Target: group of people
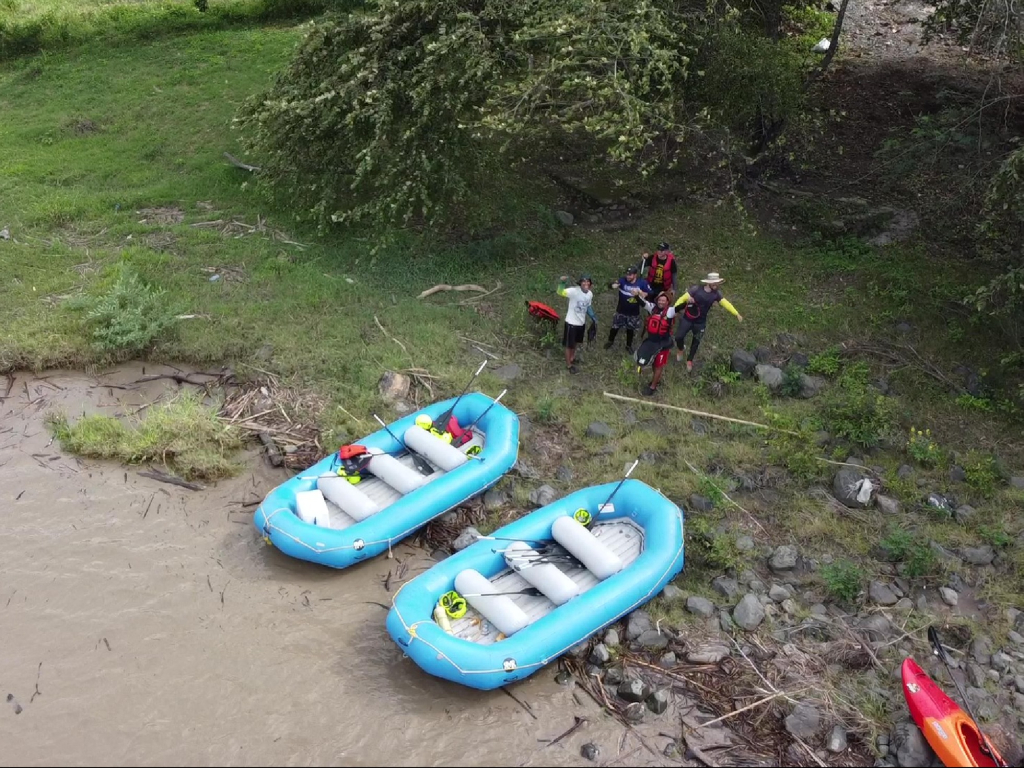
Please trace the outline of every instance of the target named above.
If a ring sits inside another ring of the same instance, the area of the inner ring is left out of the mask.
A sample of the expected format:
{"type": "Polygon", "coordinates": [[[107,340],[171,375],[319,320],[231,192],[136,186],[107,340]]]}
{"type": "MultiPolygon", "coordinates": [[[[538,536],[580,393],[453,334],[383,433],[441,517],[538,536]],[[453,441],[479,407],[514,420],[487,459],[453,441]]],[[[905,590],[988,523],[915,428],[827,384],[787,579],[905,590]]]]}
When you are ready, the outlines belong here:
{"type": "MultiPolygon", "coordinates": [[[[609,288],[617,291],[618,302],[604,349],[612,348],[620,330],[625,330],[626,350],[635,356],[640,369],[649,364],[653,367],[653,377],[644,394],[652,395],[656,392],[673,346],[677,346],[676,361],[682,362],[685,355],[687,371],[692,371],[694,359],[704,334],[709,314],[716,302],[742,322],[742,316],[722,294],[721,287],[724,280],[717,272],[712,272],[688,289],[676,300],[675,293],[677,261],[668,244],[663,241],[652,255],[644,252],[639,269],[631,265],[609,288]],[[637,330],[643,333],[643,341],[638,350],[634,347],[637,330]],[[690,337],[689,353],[685,352],[686,336],[690,337]],[[646,318],[642,317],[641,309],[647,312],[646,318]]],[[[564,274],[558,284],[558,294],[569,301],[563,331],[566,364],[570,373],[577,373],[576,349],[584,341],[587,319],[595,330],[597,319],[593,309],[592,279],[587,275],[581,275],[573,286],[564,274]]]]}

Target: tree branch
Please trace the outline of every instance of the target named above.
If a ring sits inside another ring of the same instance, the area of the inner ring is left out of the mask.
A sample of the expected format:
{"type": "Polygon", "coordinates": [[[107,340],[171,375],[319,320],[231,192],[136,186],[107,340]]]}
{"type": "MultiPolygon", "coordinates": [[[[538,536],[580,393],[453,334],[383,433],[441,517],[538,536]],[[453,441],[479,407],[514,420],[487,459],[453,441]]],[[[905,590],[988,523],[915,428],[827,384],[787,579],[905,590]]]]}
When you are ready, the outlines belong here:
{"type": "Polygon", "coordinates": [[[824,74],[830,65],[838,49],[840,37],[849,0],[842,0],[836,19],[828,50],[820,64],[815,70],[810,73],[804,84],[803,89],[805,91],[818,79],[824,74]]]}

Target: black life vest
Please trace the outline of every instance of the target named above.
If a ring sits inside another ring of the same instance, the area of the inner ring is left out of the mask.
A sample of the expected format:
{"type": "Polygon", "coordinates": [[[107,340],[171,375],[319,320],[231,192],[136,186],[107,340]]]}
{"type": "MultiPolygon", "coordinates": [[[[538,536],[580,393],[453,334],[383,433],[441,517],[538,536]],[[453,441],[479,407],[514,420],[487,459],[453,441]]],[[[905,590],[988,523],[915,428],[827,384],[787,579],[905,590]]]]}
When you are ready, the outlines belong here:
{"type": "Polygon", "coordinates": [[[670,320],[666,318],[667,308],[665,310],[657,311],[648,317],[646,325],[646,329],[649,336],[665,336],[669,334],[671,326],[670,320]]]}

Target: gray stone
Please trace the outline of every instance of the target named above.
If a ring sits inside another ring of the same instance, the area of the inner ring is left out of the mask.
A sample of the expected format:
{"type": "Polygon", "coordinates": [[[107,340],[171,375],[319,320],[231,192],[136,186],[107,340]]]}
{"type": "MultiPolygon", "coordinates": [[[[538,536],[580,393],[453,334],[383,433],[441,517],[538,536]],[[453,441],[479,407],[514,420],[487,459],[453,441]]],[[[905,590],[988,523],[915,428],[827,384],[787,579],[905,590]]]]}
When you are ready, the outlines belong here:
{"type": "Polygon", "coordinates": [[[635,641],[641,647],[653,650],[660,650],[666,648],[668,644],[668,637],[662,634],[656,629],[650,629],[643,632],[635,641]]]}
{"type": "Polygon", "coordinates": [[[636,640],[644,632],[652,628],[651,618],[647,612],[642,610],[636,610],[630,614],[627,620],[626,637],[628,641],[636,640]]]}
{"type": "Polygon", "coordinates": [[[984,635],[979,635],[972,640],[970,652],[972,658],[980,664],[985,665],[990,662],[992,650],[992,643],[991,639],[984,635]]]}
{"type": "Polygon", "coordinates": [[[813,739],[821,725],[821,715],[817,707],[806,703],[801,703],[796,706],[792,713],[785,718],[785,729],[794,737],[807,741],[813,739]]]}
{"type": "Polygon", "coordinates": [[[556,471],[556,479],[561,482],[568,483],[572,481],[574,476],[573,470],[568,466],[563,464],[558,467],[556,471]]]}
{"type": "Polygon", "coordinates": [[[627,678],[617,687],[617,695],[624,700],[628,702],[641,702],[649,696],[651,692],[650,686],[645,682],[637,678],[627,678]]]}
{"type": "Polygon", "coordinates": [[[620,644],[620,639],[618,630],[614,628],[609,628],[605,634],[604,638],[604,642],[607,647],[612,648],[618,647],[620,644]]]}
{"type": "Polygon", "coordinates": [[[866,632],[869,640],[876,641],[883,641],[889,638],[892,633],[892,626],[888,618],[881,614],[874,614],[859,622],[858,626],[866,632]]]}
{"type": "Polygon", "coordinates": [[[791,570],[796,566],[798,554],[796,546],[791,545],[781,545],[775,549],[769,560],[769,566],[772,571],[777,572],[791,570]]]}
{"type": "Polygon", "coordinates": [[[512,381],[518,378],[522,375],[522,369],[517,363],[509,363],[491,371],[492,375],[506,382],[512,381]]]}
{"type": "Polygon", "coordinates": [[[589,742],[581,746],[580,754],[583,758],[595,762],[598,760],[600,754],[600,750],[599,746],[591,742],[589,742]]]}
{"type": "Polygon", "coordinates": [[[899,598],[888,585],[878,581],[871,581],[869,585],[869,597],[871,601],[880,605],[887,606],[895,605],[898,602],[899,598]]]}
{"type": "Polygon", "coordinates": [[[953,511],[953,507],[946,497],[937,493],[932,493],[927,496],[925,501],[927,505],[952,515],[953,511]]]}
{"type": "Polygon", "coordinates": [[[802,352],[794,352],[789,359],[789,364],[793,365],[800,368],[807,368],[810,361],[808,355],[802,352]]]}
{"type": "Polygon", "coordinates": [[[812,605],[809,610],[812,615],[823,616],[828,616],[828,609],[823,603],[817,603],[812,605]]]}
{"type": "MultiPolygon", "coordinates": [[[[767,588],[767,586],[759,579],[754,578],[750,580],[747,584],[750,590],[763,596],[767,588]]],[[[762,603],[766,602],[772,602],[766,597],[762,597],[762,603]]]]}
{"type": "Polygon", "coordinates": [[[720,645],[707,645],[686,653],[686,658],[688,662],[696,664],[716,664],[730,656],[730,650],[726,646],[720,645]]]}
{"type": "Polygon", "coordinates": [[[783,350],[790,351],[794,350],[799,344],[799,340],[796,335],[786,332],[778,334],[775,340],[775,346],[783,350]]]}
{"type": "Polygon", "coordinates": [[[796,614],[799,609],[799,607],[795,600],[791,598],[786,598],[781,601],[781,608],[787,615],[792,616],[796,614]]]}
{"type": "Polygon", "coordinates": [[[770,362],[771,355],[771,351],[768,347],[762,346],[758,346],[753,351],[753,356],[757,363],[765,364],[770,362]]]}
{"type": "Polygon", "coordinates": [[[661,656],[658,663],[662,668],[669,669],[675,666],[677,662],[676,654],[672,651],[668,651],[661,656]]]}
{"type": "Polygon", "coordinates": [[[924,766],[931,765],[933,760],[937,759],[921,731],[913,722],[908,720],[898,723],[893,730],[890,745],[890,749],[895,753],[898,766],[924,766]]]}
{"type": "Polygon", "coordinates": [[[949,473],[950,481],[954,483],[962,483],[966,481],[967,477],[965,470],[957,464],[951,467],[949,473]]]}
{"type": "Polygon", "coordinates": [[[611,654],[607,646],[602,643],[598,643],[591,652],[589,659],[592,664],[599,666],[606,664],[611,660],[611,654]]]}
{"type": "Polygon", "coordinates": [[[1018,675],[1013,678],[1013,684],[1017,692],[1024,695],[1024,676],[1018,675]]]}
{"type": "Polygon", "coordinates": [[[754,370],[759,361],[750,353],[744,350],[735,350],[731,356],[731,370],[740,374],[745,377],[753,374],[754,370]]]}
{"type": "Polygon", "coordinates": [[[499,509],[510,503],[511,499],[511,495],[503,489],[492,487],[486,491],[483,497],[483,504],[486,511],[493,511],[499,509]]]}
{"type": "Polygon", "coordinates": [[[976,511],[972,506],[965,504],[956,508],[954,512],[954,519],[961,524],[965,524],[975,515],[976,511]]]}
{"type": "Polygon", "coordinates": [[[901,506],[898,500],[889,496],[877,495],[875,498],[875,502],[880,511],[886,514],[893,515],[898,514],[901,510],[901,506]]]}
{"type": "Polygon", "coordinates": [[[689,596],[686,601],[686,609],[691,613],[706,618],[713,616],[715,609],[714,604],[709,600],[703,597],[697,596],[689,596]]]}
{"type": "Polygon", "coordinates": [[[868,494],[867,501],[862,501],[858,498],[865,483],[871,483],[865,473],[855,468],[849,467],[843,467],[836,474],[833,481],[833,493],[838,500],[847,507],[855,509],[868,507],[871,503],[871,493],[868,494]]]}
{"type": "Polygon", "coordinates": [[[986,680],[986,671],[978,664],[969,661],[966,666],[969,684],[975,687],[984,687],[986,680]]]}
{"type": "Polygon", "coordinates": [[[1024,636],[1014,630],[1010,630],[1007,635],[1009,640],[1017,646],[1023,648],[1024,648],[1024,636]]]}
{"type": "Polygon", "coordinates": [[[708,421],[697,418],[692,418],[690,425],[695,434],[702,436],[708,434],[710,430],[710,426],[708,421]]]}
{"type": "Polygon", "coordinates": [[[638,724],[644,721],[645,717],[646,709],[645,705],[641,702],[631,702],[625,707],[624,716],[627,721],[634,724],[638,724]]]}
{"type": "Polygon", "coordinates": [[[723,609],[719,611],[719,629],[724,632],[731,632],[736,627],[728,611],[723,609]]]}
{"type": "Polygon", "coordinates": [[[622,667],[612,666],[606,669],[603,679],[604,683],[609,686],[614,687],[620,684],[624,678],[622,667]]]}
{"type": "Polygon", "coordinates": [[[613,434],[611,427],[603,421],[595,421],[588,425],[586,432],[586,437],[596,437],[607,438],[612,436],[613,434]]]}
{"type": "Polygon", "coordinates": [[[786,586],[777,584],[773,584],[769,590],[768,594],[771,599],[780,603],[784,600],[792,596],[792,591],[786,586]]]}
{"type": "Polygon", "coordinates": [[[907,334],[912,331],[913,327],[910,323],[904,321],[899,323],[895,327],[896,331],[901,334],[907,334]]]}
{"type": "Polygon", "coordinates": [[[673,584],[669,584],[664,587],[661,594],[666,600],[677,600],[683,597],[685,593],[673,584]]]}
{"type": "Polygon", "coordinates": [[[992,668],[1001,672],[1006,672],[1012,663],[1013,659],[1005,653],[1000,651],[992,654],[990,662],[992,668]]]}
{"type": "Polygon", "coordinates": [[[755,543],[752,537],[748,535],[742,535],[737,538],[735,543],[737,549],[742,552],[747,552],[752,551],[755,547],[755,543]]]}
{"type": "Polygon", "coordinates": [[[957,606],[958,602],[958,593],[954,590],[947,587],[940,587],[939,589],[940,597],[945,604],[951,607],[957,606]]]}
{"type": "Polygon", "coordinates": [[[734,597],[739,591],[738,584],[736,580],[723,575],[715,578],[712,583],[712,586],[715,591],[730,599],[734,597]]]}
{"type": "MultiPolygon", "coordinates": [[[[561,210],[553,212],[556,218],[563,226],[572,226],[574,223],[574,216],[569,212],[561,210]]],[[[587,759],[597,759],[595,757],[587,759]]]]}
{"type": "Polygon", "coordinates": [[[538,480],[542,479],[541,473],[535,468],[521,458],[518,458],[514,466],[515,471],[523,478],[529,480],[538,480]]]}
{"type": "Polygon", "coordinates": [[[545,484],[530,492],[528,499],[535,507],[542,507],[552,503],[558,498],[558,494],[556,490],[549,485],[545,484]]]}
{"type": "Polygon", "coordinates": [[[1009,486],[1015,489],[1024,490],[1024,476],[1014,476],[1009,478],[1009,486]]]}
{"type": "Polygon", "coordinates": [[[659,715],[665,712],[669,705],[671,698],[670,692],[666,690],[657,690],[652,693],[645,699],[645,703],[648,709],[654,714],[659,715]]]}
{"type": "Polygon", "coordinates": [[[391,371],[386,371],[381,377],[378,382],[378,390],[381,397],[387,403],[393,404],[397,401],[403,400],[408,396],[411,384],[410,378],[403,374],[391,371]]]}
{"type": "Polygon", "coordinates": [[[475,527],[469,526],[463,530],[453,542],[452,547],[455,552],[460,551],[477,542],[481,536],[480,532],[475,527]]]}
{"type": "Polygon", "coordinates": [[[690,503],[690,509],[692,510],[705,512],[710,511],[714,508],[713,502],[707,497],[697,494],[692,494],[689,499],[690,503]]]}
{"type": "Polygon", "coordinates": [[[899,599],[894,607],[894,609],[903,613],[908,613],[914,610],[914,602],[908,597],[904,597],[899,599]]]}
{"type": "Polygon", "coordinates": [[[908,479],[913,476],[914,472],[913,468],[908,465],[904,464],[899,467],[896,474],[898,478],[904,480],[908,479]]]}
{"type": "Polygon", "coordinates": [[[771,392],[776,393],[780,390],[784,382],[784,374],[782,370],[777,367],[769,365],[760,364],[755,367],[755,375],[759,383],[767,387],[771,392]]]}
{"type": "Polygon", "coordinates": [[[758,599],[756,595],[749,593],[743,597],[739,603],[734,609],[732,615],[733,621],[742,628],[748,631],[752,631],[756,629],[764,619],[765,615],[764,607],[758,599]]]}
{"type": "Polygon", "coordinates": [[[828,751],[834,754],[839,754],[847,749],[848,743],[846,730],[841,725],[835,725],[832,730],[828,742],[827,747],[828,751]]]}
{"type": "Polygon", "coordinates": [[[572,673],[567,670],[560,670],[556,675],[554,679],[556,684],[563,685],[568,685],[573,677],[572,673]]]}
{"type": "Polygon", "coordinates": [[[800,385],[799,397],[806,399],[810,399],[818,395],[826,385],[825,379],[821,377],[801,374],[799,379],[800,385]]]}
{"type": "Polygon", "coordinates": [[[996,555],[995,550],[990,545],[983,545],[978,547],[966,547],[961,552],[961,558],[966,562],[973,565],[980,566],[991,564],[996,555]]]}

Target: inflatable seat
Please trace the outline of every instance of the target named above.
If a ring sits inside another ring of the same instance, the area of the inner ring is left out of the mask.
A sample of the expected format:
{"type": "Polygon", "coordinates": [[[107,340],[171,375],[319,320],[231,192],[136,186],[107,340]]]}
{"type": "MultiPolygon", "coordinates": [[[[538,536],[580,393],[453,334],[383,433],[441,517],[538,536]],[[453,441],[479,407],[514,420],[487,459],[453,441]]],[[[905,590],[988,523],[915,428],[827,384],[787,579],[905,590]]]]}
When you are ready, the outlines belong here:
{"type": "Polygon", "coordinates": [[[449,472],[465,464],[469,459],[463,452],[422,427],[414,426],[407,430],[404,435],[404,440],[408,448],[421,455],[445,472],[449,472]]]}
{"type": "Polygon", "coordinates": [[[368,471],[399,493],[406,495],[419,488],[427,482],[427,477],[416,470],[407,466],[389,454],[378,454],[371,459],[366,467],[368,471]]]}
{"type": "Polygon", "coordinates": [[[517,572],[528,583],[539,590],[558,607],[579,594],[579,586],[553,563],[543,561],[543,556],[525,542],[515,541],[507,549],[505,555],[506,561],[512,570],[517,572]]]}
{"type": "Polygon", "coordinates": [[[552,527],[552,537],[582,563],[597,579],[602,580],[622,570],[623,566],[622,560],[597,539],[588,529],[569,515],[556,519],[552,527]]]}
{"type": "Polygon", "coordinates": [[[509,596],[500,594],[500,590],[487,578],[474,569],[466,569],[457,574],[454,583],[455,588],[471,606],[507,637],[529,625],[529,619],[525,612],[515,604],[509,596]]]}
{"type": "Polygon", "coordinates": [[[356,486],[343,477],[333,474],[325,474],[317,479],[317,487],[324,497],[336,505],[344,512],[358,522],[363,520],[380,511],[380,507],[356,486]]]}

